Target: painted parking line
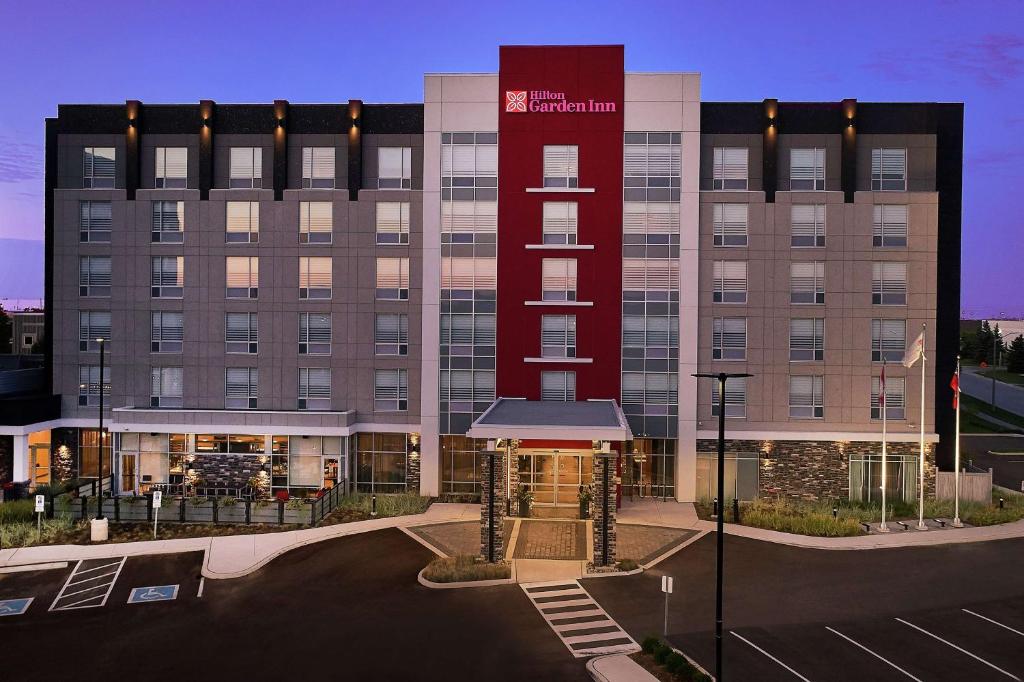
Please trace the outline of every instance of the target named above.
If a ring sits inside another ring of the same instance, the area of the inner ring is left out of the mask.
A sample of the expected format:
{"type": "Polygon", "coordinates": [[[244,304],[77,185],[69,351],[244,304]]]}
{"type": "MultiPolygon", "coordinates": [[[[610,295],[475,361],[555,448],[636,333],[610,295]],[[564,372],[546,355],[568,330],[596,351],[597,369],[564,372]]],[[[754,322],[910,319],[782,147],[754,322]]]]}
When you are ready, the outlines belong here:
{"type": "Polygon", "coordinates": [[[785,669],[804,682],[811,682],[810,680],[759,646],[755,644],[741,635],[734,631],[730,631],[731,634],[785,669]]]}
{"type": "Polygon", "coordinates": [[[521,585],[526,595],[558,637],[576,658],[615,653],[631,653],[641,650],[638,644],[612,619],[576,580],[564,580],[555,582],[525,583],[521,585]]]}
{"type": "Polygon", "coordinates": [[[927,635],[963,653],[994,670],[1010,678],[1021,682],[1022,679],[1013,674],[1008,672],[975,654],[927,630],[900,618],[895,618],[895,620],[915,629],[922,633],[927,635]]]}
{"type": "Polygon", "coordinates": [[[131,604],[173,600],[177,598],[179,585],[174,585],[154,586],[133,588],[126,603],[131,604]]]}
{"type": "Polygon", "coordinates": [[[909,678],[918,682],[924,682],[918,678],[886,658],[875,652],[846,635],[831,627],[826,626],[826,630],[831,632],[892,667],[894,669],[904,674],[909,678]]]}
{"type": "Polygon", "coordinates": [[[51,605],[48,611],[54,611],[100,607],[105,605],[126,561],[127,556],[119,559],[83,560],[79,561],[51,605]]]}
{"type": "Polygon", "coordinates": [[[10,616],[21,615],[25,613],[34,599],[34,597],[28,598],[4,600],[0,602],[0,617],[5,616],[10,616]]]}
{"type": "Polygon", "coordinates": [[[967,609],[960,609],[964,612],[968,614],[989,622],[1016,634],[1020,636],[1024,637],[1024,632],[1021,631],[999,622],[993,619],[967,609]]]}

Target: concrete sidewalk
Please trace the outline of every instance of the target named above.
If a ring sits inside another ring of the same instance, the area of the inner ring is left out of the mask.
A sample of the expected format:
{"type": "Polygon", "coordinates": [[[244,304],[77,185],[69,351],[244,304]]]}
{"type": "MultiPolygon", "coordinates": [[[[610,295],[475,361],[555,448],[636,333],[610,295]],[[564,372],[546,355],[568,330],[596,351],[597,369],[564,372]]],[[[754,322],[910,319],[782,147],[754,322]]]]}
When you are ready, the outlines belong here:
{"type": "Polygon", "coordinates": [[[639,499],[632,501],[624,498],[616,516],[617,521],[624,524],[659,526],[683,529],[694,529],[699,521],[693,503],[682,503],[671,500],[664,501],[654,498],[639,499]]]}

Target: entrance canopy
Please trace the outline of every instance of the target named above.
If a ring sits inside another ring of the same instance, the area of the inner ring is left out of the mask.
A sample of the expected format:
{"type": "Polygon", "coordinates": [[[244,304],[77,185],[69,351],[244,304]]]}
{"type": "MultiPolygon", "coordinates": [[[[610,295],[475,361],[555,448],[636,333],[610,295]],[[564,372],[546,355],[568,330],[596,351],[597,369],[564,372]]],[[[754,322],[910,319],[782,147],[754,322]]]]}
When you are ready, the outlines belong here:
{"type": "Polygon", "coordinates": [[[622,410],[615,400],[591,400],[571,402],[537,401],[514,398],[499,398],[473,423],[467,434],[471,438],[490,439],[506,438],[523,439],[549,439],[619,441],[633,440],[632,434],[622,410]]]}

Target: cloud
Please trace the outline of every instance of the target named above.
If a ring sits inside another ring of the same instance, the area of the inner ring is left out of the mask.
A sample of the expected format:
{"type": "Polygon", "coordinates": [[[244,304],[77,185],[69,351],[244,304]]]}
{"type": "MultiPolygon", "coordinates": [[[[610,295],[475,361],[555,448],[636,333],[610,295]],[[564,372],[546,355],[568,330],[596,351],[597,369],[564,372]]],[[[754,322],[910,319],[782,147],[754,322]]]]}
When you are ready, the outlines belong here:
{"type": "Polygon", "coordinates": [[[1009,165],[1018,166],[1024,162],[1024,150],[1016,149],[1000,149],[996,150],[988,150],[975,153],[970,155],[965,158],[965,165],[969,168],[977,170],[998,168],[1009,165]]]}
{"type": "Polygon", "coordinates": [[[975,40],[954,44],[933,54],[924,54],[903,50],[896,50],[876,52],[873,58],[865,67],[890,80],[904,82],[935,76],[961,76],[988,88],[997,88],[1019,77],[1024,71],[1024,38],[1010,34],[987,34],[975,40]]]}
{"type": "Polygon", "coordinates": [[[41,179],[43,175],[43,159],[44,153],[41,145],[17,141],[9,137],[0,137],[0,183],[16,183],[31,180],[41,179]]]}

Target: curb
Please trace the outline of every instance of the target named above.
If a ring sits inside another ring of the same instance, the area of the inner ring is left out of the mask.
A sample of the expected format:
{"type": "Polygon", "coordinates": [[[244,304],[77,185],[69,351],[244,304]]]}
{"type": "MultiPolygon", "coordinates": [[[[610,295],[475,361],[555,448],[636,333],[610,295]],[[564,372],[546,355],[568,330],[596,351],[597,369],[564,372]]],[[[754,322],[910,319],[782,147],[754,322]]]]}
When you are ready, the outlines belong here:
{"type": "Polygon", "coordinates": [[[593,657],[587,660],[585,667],[587,671],[596,682],[649,682],[658,680],[651,673],[634,661],[631,660],[628,655],[619,653],[593,657]],[[597,670],[597,666],[600,662],[618,658],[623,658],[629,660],[632,665],[628,666],[631,670],[628,678],[620,677],[613,678],[608,676],[597,670]]]}
{"type": "Polygon", "coordinates": [[[488,587],[502,585],[515,584],[516,580],[514,565],[511,565],[512,577],[505,579],[495,579],[475,581],[468,581],[444,583],[439,583],[428,580],[423,575],[426,568],[421,569],[417,576],[418,582],[425,587],[432,589],[454,589],[484,587],[488,587]]]}
{"type": "Polygon", "coordinates": [[[646,569],[642,565],[637,568],[629,571],[614,571],[590,573],[586,573],[579,579],[604,578],[610,578],[630,576],[640,574],[646,569]]]}

